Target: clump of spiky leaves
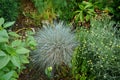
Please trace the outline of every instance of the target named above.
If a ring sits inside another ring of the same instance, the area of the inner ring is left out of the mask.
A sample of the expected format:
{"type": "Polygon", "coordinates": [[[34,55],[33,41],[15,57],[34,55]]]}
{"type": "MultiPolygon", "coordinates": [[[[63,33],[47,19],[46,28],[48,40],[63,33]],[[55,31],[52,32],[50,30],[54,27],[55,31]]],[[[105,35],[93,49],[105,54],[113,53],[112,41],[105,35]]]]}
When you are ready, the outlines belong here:
{"type": "Polygon", "coordinates": [[[37,41],[38,45],[36,50],[32,52],[32,60],[36,67],[39,67],[39,69],[44,69],[50,66],[53,67],[55,67],[55,65],[61,65],[59,64],[64,63],[68,65],[70,64],[71,59],[73,52],[74,47],[75,49],[76,44],[75,37],[73,33],[71,32],[69,31],[71,31],[69,27],[67,27],[62,23],[58,23],[60,24],[54,24],[54,26],[48,25],[50,26],[43,26],[45,27],[41,30],[39,30],[35,37],[36,41],[37,41]]]}

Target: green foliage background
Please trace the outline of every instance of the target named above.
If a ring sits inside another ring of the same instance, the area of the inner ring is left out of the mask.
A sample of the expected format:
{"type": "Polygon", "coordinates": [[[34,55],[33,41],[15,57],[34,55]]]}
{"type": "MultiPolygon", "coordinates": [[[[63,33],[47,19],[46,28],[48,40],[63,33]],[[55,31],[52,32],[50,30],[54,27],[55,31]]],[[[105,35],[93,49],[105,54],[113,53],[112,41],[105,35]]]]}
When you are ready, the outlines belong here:
{"type": "Polygon", "coordinates": [[[19,12],[19,5],[17,4],[19,4],[18,0],[0,0],[0,17],[4,17],[6,21],[15,21],[17,19],[19,12]]]}

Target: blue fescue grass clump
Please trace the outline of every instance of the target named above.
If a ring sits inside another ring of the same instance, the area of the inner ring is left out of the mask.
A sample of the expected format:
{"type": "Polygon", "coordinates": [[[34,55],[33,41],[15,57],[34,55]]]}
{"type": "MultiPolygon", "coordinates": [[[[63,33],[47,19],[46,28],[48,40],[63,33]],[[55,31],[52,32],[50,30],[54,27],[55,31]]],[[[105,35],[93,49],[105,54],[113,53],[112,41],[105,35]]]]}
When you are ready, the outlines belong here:
{"type": "Polygon", "coordinates": [[[50,66],[53,67],[55,67],[55,65],[60,65],[61,63],[65,63],[66,65],[70,65],[71,61],[71,56],[72,58],[73,51],[76,45],[75,37],[74,33],[71,32],[70,27],[65,27],[67,26],[62,23],[58,23],[60,24],[48,25],[50,26],[44,26],[44,28],[38,31],[35,37],[36,40],[38,45],[36,50],[32,52],[32,60],[35,66],[41,68],[39,69],[44,69],[50,66]]]}

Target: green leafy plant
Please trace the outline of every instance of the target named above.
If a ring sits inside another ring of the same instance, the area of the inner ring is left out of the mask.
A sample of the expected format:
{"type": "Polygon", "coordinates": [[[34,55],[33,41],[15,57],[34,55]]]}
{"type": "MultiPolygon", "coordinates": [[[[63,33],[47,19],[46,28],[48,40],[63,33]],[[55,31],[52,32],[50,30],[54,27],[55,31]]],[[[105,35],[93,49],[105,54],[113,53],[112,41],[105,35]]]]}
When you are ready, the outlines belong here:
{"type": "Polygon", "coordinates": [[[79,46],[75,51],[75,52],[72,63],[73,63],[73,74],[75,75],[76,79],[77,80],[82,80],[81,78],[85,78],[83,80],[100,80],[98,79],[105,80],[118,80],[119,78],[120,71],[119,69],[120,61],[119,63],[120,57],[119,59],[120,45],[120,39],[116,37],[115,32],[113,28],[113,25],[116,23],[113,21],[111,21],[110,16],[109,18],[106,14],[105,16],[101,18],[99,17],[96,18],[91,20],[91,28],[90,30],[86,30],[82,28],[83,29],[78,29],[78,33],[77,37],[79,42],[80,42],[79,46]]]}
{"type": "Polygon", "coordinates": [[[45,69],[45,73],[48,77],[50,79],[52,75],[52,67],[48,67],[45,69]]]}
{"type": "Polygon", "coordinates": [[[0,77],[1,75],[0,80],[17,80],[18,76],[19,78],[19,72],[20,74],[21,70],[25,68],[24,64],[29,63],[29,60],[28,59],[30,50],[28,49],[27,48],[34,44],[34,40],[32,41],[31,41],[32,39],[31,38],[27,38],[27,40],[20,40],[20,38],[21,36],[17,34],[16,33],[11,31],[7,31],[7,29],[5,28],[7,28],[14,24],[16,22],[12,21],[14,22],[6,22],[5,24],[4,18],[0,18],[0,77]]]}
{"type": "Polygon", "coordinates": [[[4,17],[6,21],[15,21],[17,19],[19,11],[18,1],[16,0],[1,0],[0,3],[0,17],[4,17]]]}
{"type": "Polygon", "coordinates": [[[50,66],[53,67],[53,71],[54,69],[54,67],[61,64],[61,63],[65,63],[66,65],[70,65],[72,55],[73,51],[73,50],[76,45],[75,37],[73,33],[70,33],[70,29],[66,27],[65,26],[65,25],[61,23],[57,23],[52,26],[52,25],[45,26],[47,25],[45,25],[43,29],[38,31],[35,37],[36,40],[38,45],[36,50],[31,53],[33,64],[34,65],[41,70],[43,70],[48,67],[50,66]]]}
{"type": "Polygon", "coordinates": [[[85,21],[89,21],[91,17],[93,17],[95,14],[94,9],[94,5],[93,4],[89,2],[83,1],[83,2],[78,4],[79,8],[79,9],[75,11],[75,19],[78,23],[78,21],[84,22],[85,21]]]}

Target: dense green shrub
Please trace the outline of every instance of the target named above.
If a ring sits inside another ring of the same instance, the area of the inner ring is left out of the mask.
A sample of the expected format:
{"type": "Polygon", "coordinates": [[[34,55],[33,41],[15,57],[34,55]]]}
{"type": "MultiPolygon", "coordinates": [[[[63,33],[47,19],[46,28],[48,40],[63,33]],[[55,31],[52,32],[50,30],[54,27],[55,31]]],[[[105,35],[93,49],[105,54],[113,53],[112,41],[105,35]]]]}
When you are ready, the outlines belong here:
{"type": "Polygon", "coordinates": [[[19,39],[22,37],[20,35],[16,34],[17,33],[11,31],[7,31],[6,28],[7,28],[14,24],[14,22],[9,22],[3,23],[5,22],[3,18],[0,18],[0,80],[17,80],[21,71],[21,70],[25,68],[24,64],[29,63],[29,60],[28,59],[30,50],[26,48],[33,48],[35,46],[35,42],[32,36],[30,35],[24,40],[19,39]]]}
{"type": "Polygon", "coordinates": [[[82,29],[78,30],[78,33],[77,37],[79,42],[80,42],[79,46],[75,51],[75,52],[72,63],[73,63],[73,74],[75,75],[76,79],[77,80],[101,80],[119,80],[120,70],[120,51],[120,37],[116,38],[115,32],[113,28],[113,24],[114,26],[115,22],[111,21],[110,18],[105,15],[106,16],[101,18],[99,17],[95,18],[97,19],[92,19],[91,22],[91,29],[89,30],[82,29]]]}
{"type": "Polygon", "coordinates": [[[18,4],[18,0],[0,0],[0,17],[4,17],[6,21],[15,21],[17,19],[18,15],[18,8],[19,10],[18,4]]]}

